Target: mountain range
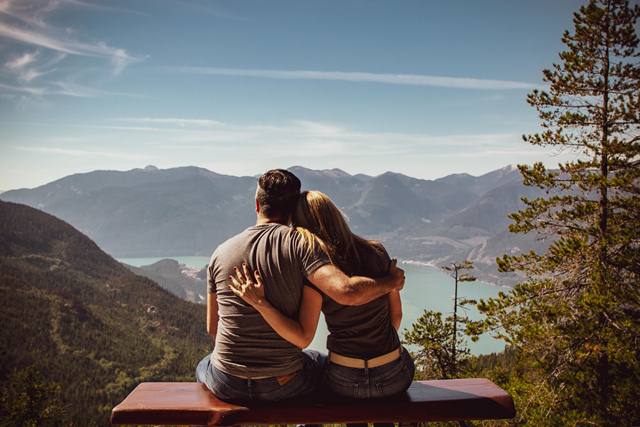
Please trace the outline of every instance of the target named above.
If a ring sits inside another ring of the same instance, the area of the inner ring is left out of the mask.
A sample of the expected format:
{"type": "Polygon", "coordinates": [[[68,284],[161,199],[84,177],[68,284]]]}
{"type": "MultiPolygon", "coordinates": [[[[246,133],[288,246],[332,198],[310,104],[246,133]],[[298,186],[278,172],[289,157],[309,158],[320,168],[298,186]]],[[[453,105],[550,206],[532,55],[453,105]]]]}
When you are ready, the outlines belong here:
{"type": "MultiPolygon", "coordinates": [[[[523,185],[517,168],[509,166],[478,176],[455,174],[432,180],[419,179],[391,172],[375,176],[360,174],[352,175],[339,169],[314,170],[296,166],[289,169],[302,180],[304,189],[320,190],[328,194],[343,211],[353,231],[366,237],[381,240],[394,257],[437,265],[463,259],[474,260],[478,278],[499,283],[513,283],[516,277],[496,273],[495,256],[545,246],[533,236],[514,235],[508,232],[508,214],[522,206],[520,196],[535,197],[540,191],[523,185]]],[[[223,175],[199,167],[184,167],[164,169],[149,166],[127,171],[96,171],[68,176],[36,188],[13,190],[1,194],[0,199],[29,205],[50,213],[68,222],[89,236],[108,253],[117,257],[165,257],[191,255],[209,256],[218,244],[255,222],[254,203],[256,177],[223,175]]]]}
{"type": "Polygon", "coordinates": [[[207,274],[207,268],[200,269],[192,268],[180,263],[173,259],[162,259],[149,265],[135,266],[123,264],[135,274],[149,278],[173,294],[185,300],[202,304],[206,303],[206,287],[205,283],[207,274]]]}
{"type": "Polygon", "coordinates": [[[136,275],[103,251],[86,236],[63,221],[48,214],[24,205],[0,202],[0,296],[3,308],[0,312],[0,343],[0,425],[67,425],[71,426],[108,425],[111,408],[124,397],[141,381],[193,381],[197,361],[211,349],[205,331],[205,307],[177,298],[147,278],[136,275]]]}

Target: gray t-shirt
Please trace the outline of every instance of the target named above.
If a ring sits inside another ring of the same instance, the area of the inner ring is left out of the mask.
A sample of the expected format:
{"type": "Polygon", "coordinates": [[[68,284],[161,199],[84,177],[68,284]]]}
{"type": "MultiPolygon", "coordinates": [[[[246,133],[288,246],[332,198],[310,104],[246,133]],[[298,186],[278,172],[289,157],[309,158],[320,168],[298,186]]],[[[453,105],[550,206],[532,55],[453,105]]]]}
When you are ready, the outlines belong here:
{"type": "Polygon", "coordinates": [[[250,227],[220,245],[213,254],[208,269],[208,291],[217,294],[219,320],[214,351],[212,357],[215,367],[229,374],[249,378],[280,376],[301,369],[303,362],[301,350],[278,335],[255,309],[234,294],[229,287],[230,279],[234,267],[246,262],[251,272],[257,269],[262,275],[267,300],[277,309],[290,318],[297,319],[306,277],[318,268],[330,262],[321,249],[311,250],[300,234],[283,224],[269,223],[250,227]]]}

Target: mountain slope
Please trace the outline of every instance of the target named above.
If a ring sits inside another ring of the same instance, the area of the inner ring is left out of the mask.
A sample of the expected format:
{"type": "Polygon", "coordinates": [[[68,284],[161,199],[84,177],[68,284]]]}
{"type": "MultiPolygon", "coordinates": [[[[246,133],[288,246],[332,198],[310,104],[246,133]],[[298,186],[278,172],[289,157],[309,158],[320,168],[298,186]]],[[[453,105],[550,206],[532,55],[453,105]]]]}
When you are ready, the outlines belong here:
{"type": "Polygon", "coordinates": [[[50,215],[23,205],[0,202],[0,296],[4,304],[0,315],[2,351],[0,374],[1,396],[0,417],[12,426],[27,423],[61,425],[108,425],[109,410],[141,380],[192,380],[196,362],[207,352],[208,344],[204,332],[204,307],[188,303],[170,294],[148,279],[136,275],[99,249],[96,244],[68,224],[50,215]]]}
{"type": "Polygon", "coordinates": [[[125,172],[101,171],[72,175],[31,190],[25,189],[10,191],[2,195],[3,200],[26,204],[48,212],[70,223],[87,234],[109,253],[119,256],[135,256],[143,253],[147,256],[189,253],[210,253],[211,242],[219,242],[234,234],[233,230],[241,229],[253,219],[253,199],[256,181],[252,178],[220,175],[202,168],[184,167],[164,170],[152,168],[136,169],[125,172]],[[210,226],[222,223],[224,227],[210,226]]]}
{"type": "MultiPolygon", "coordinates": [[[[162,170],[152,167],[127,171],[101,171],[72,175],[37,188],[9,191],[0,195],[0,199],[28,204],[60,217],[84,232],[109,253],[118,257],[170,257],[188,255],[210,255],[218,244],[252,224],[255,220],[254,207],[255,177],[236,177],[218,174],[198,167],[183,167],[162,170]]],[[[522,186],[519,172],[511,165],[477,177],[466,174],[456,174],[434,180],[424,180],[390,172],[377,176],[351,175],[339,169],[315,170],[295,166],[290,169],[301,179],[304,189],[316,189],[327,193],[348,217],[351,229],[367,237],[381,240],[391,248],[394,256],[426,262],[441,262],[464,258],[474,251],[479,251],[487,240],[506,232],[509,221],[506,215],[520,207],[520,196],[536,197],[540,190],[522,186]]],[[[507,247],[527,247],[530,237],[512,235],[494,240],[496,244],[509,240],[507,247]]],[[[482,262],[493,268],[488,256],[482,256],[482,262]]]]}
{"type": "Polygon", "coordinates": [[[164,289],[181,298],[191,302],[200,303],[206,303],[206,287],[205,283],[206,279],[206,269],[199,270],[187,267],[175,260],[171,259],[163,259],[151,264],[138,267],[126,265],[127,268],[138,275],[146,277],[157,283],[164,289]]]}

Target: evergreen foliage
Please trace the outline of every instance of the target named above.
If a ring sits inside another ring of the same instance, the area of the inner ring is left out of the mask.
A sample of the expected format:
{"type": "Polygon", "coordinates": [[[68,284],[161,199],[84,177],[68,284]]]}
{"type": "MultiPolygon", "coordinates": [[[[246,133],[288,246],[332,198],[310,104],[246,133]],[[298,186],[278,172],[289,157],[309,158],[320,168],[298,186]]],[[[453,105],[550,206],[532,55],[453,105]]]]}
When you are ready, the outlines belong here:
{"type": "Polygon", "coordinates": [[[421,379],[442,378],[455,378],[462,375],[461,365],[469,358],[470,352],[464,339],[463,330],[459,325],[466,326],[470,320],[466,315],[458,317],[458,307],[465,308],[466,305],[475,304],[475,301],[458,298],[458,286],[460,282],[471,282],[477,279],[465,271],[473,268],[472,262],[468,261],[450,263],[452,264],[442,267],[451,274],[454,281],[453,313],[445,318],[441,312],[425,310],[423,314],[412,326],[410,330],[404,332],[404,343],[414,345],[418,350],[412,353],[417,369],[417,377],[421,379]]]}
{"type": "Polygon", "coordinates": [[[141,381],[194,381],[196,362],[209,351],[208,339],[204,331],[205,317],[204,307],[178,299],[149,280],[135,275],[99,249],[92,241],[69,225],[52,216],[23,205],[0,202],[0,297],[4,304],[0,316],[0,397],[0,425],[74,425],[79,426],[108,425],[111,408],[121,400],[141,381]]]}
{"type": "Polygon", "coordinates": [[[636,25],[640,9],[625,0],[591,0],[574,14],[574,32],[565,32],[562,39],[567,49],[560,53],[560,63],[543,72],[549,90],[533,90],[527,101],[538,110],[542,132],[523,137],[529,143],[553,149],[570,149],[578,152],[578,160],[560,164],[558,170],[548,170],[540,163],[519,166],[525,184],[545,189],[545,196],[530,200],[524,197],[525,208],[510,215],[513,222],[509,228],[514,233],[534,233],[554,240],[546,252],[504,256],[497,259],[501,271],[519,271],[527,277],[511,291],[478,304],[487,319],[470,327],[471,334],[492,330],[519,354],[506,386],[516,398],[520,419],[535,425],[638,425],[640,421],[640,196],[640,65],[636,25]]]}

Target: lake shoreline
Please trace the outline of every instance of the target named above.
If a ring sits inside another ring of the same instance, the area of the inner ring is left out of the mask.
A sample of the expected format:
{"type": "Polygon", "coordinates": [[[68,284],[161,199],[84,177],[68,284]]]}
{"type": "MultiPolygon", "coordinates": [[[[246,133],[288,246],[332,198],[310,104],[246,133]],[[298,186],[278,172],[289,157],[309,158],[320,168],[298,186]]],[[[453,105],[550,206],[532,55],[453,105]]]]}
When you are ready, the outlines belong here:
{"type": "MultiPolygon", "coordinates": [[[[405,271],[406,282],[402,294],[404,314],[400,332],[411,328],[413,323],[423,314],[424,310],[429,310],[441,312],[446,315],[451,313],[453,309],[452,299],[454,291],[453,279],[444,271],[431,263],[420,261],[399,259],[405,271]]],[[[501,286],[479,280],[461,284],[459,291],[460,297],[478,300],[496,297],[501,290],[501,286]]],[[[183,265],[200,270],[208,263],[209,257],[197,256],[189,256],[177,257],[155,257],[119,258],[118,261],[132,265],[149,265],[163,259],[172,259],[183,265]]],[[[477,343],[467,342],[473,354],[488,354],[502,351],[504,347],[503,343],[488,336],[482,336],[477,343]]],[[[324,350],[326,338],[328,332],[322,320],[310,348],[324,350]]],[[[472,309],[468,314],[477,321],[481,315],[472,309]]]]}

